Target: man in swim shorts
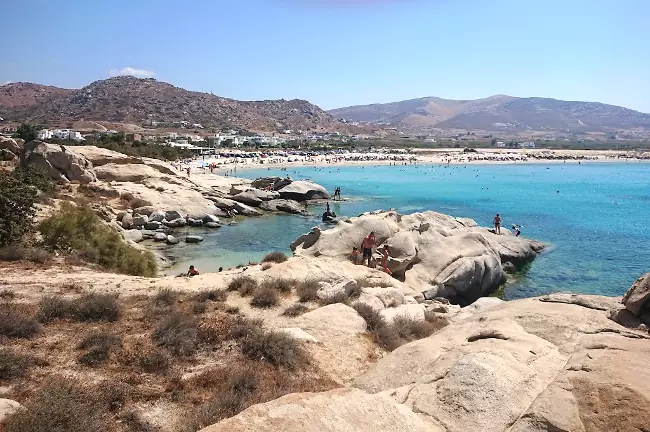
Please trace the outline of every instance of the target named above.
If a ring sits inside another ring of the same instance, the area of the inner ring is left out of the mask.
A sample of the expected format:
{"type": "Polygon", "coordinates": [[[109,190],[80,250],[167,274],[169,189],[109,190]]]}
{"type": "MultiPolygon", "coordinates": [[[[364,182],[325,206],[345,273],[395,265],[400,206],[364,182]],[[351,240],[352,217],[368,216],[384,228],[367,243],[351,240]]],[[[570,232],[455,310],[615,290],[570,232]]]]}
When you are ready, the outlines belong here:
{"type": "Polygon", "coordinates": [[[362,246],[363,254],[362,259],[362,263],[365,263],[367,258],[367,265],[369,268],[372,256],[372,249],[375,245],[376,239],[374,231],[371,231],[368,236],[363,239],[362,246]]]}

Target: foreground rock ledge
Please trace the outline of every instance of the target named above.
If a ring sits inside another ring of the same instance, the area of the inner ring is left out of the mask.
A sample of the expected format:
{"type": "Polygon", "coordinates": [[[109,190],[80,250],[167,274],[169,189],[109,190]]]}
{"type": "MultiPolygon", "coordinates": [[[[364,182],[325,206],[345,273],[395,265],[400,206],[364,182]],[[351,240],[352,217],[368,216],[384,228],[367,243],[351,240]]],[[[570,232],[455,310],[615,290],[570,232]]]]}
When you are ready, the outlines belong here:
{"type": "Polygon", "coordinates": [[[621,299],[595,296],[553,295],[539,298],[497,303],[474,313],[470,311],[458,314],[449,326],[427,338],[407,344],[388,354],[353,382],[352,387],[327,392],[291,394],[268,403],[253,406],[233,417],[206,428],[204,432],[247,431],[253,432],[354,431],[536,432],[639,431],[647,430],[650,423],[650,370],[646,367],[650,352],[650,337],[646,331],[629,330],[608,319],[606,309],[617,307],[621,299]]]}
{"type": "MultiPolygon", "coordinates": [[[[495,235],[487,229],[479,226],[471,219],[457,218],[434,212],[417,213],[405,216],[392,211],[367,214],[338,223],[334,228],[322,232],[318,227],[297,239],[291,246],[296,255],[315,257],[333,257],[346,260],[353,247],[360,247],[364,237],[372,230],[376,233],[378,246],[390,245],[390,257],[389,266],[394,276],[424,294],[426,298],[445,297],[460,305],[466,305],[495,291],[506,279],[505,266],[517,268],[534,259],[545,245],[537,241],[516,237],[503,228],[503,235],[495,235]]],[[[378,253],[375,258],[379,261],[378,253]]]]}

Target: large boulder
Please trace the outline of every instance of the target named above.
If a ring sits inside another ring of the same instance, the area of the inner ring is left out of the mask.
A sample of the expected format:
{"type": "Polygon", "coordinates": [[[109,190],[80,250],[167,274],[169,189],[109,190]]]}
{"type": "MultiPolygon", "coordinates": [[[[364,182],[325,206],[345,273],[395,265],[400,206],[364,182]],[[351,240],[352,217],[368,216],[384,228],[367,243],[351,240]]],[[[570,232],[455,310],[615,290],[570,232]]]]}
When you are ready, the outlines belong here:
{"type": "Polygon", "coordinates": [[[234,202],[233,209],[239,214],[245,216],[255,217],[258,216],[262,216],[263,214],[262,212],[245,204],[239,202],[233,201],[234,202]]]}
{"type": "Polygon", "coordinates": [[[650,273],[647,273],[636,281],[632,286],[625,294],[622,301],[626,308],[628,310],[636,316],[640,316],[647,312],[650,312],[650,273]]]}
{"type": "Polygon", "coordinates": [[[0,398],[0,424],[2,424],[7,417],[24,408],[21,404],[13,400],[9,399],[4,399],[0,398]]]}
{"type": "Polygon", "coordinates": [[[75,146],[75,151],[83,156],[91,162],[93,166],[97,167],[109,164],[143,164],[142,160],[139,158],[130,156],[111,150],[94,146],[75,146]]]}
{"type": "Polygon", "coordinates": [[[20,163],[23,167],[33,165],[40,167],[54,180],[67,182],[72,181],[77,181],[82,184],[86,184],[97,180],[94,172],[92,163],[81,155],[73,151],[71,147],[66,147],[62,145],[53,144],[49,144],[39,141],[32,141],[26,143],[21,154],[20,163]]]}
{"type": "Polygon", "coordinates": [[[142,232],[139,230],[134,229],[132,230],[126,230],[121,232],[123,236],[126,241],[132,241],[136,243],[142,242],[144,238],[142,232]]]}
{"type": "Polygon", "coordinates": [[[164,211],[160,210],[156,210],[150,214],[149,217],[149,222],[161,222],[166,219],[166,214],[164,211]]]}
{"type": "Polygon", "coordinates": [[[519,432],[644,430],[650,423],[650,371],[644,366],[650,353],[650,338],[647,333],[630,331],[607,319],[603,305],[615,305],[615,300],[590,296],[580,296],[571,298],[526,299],[500,303],[482,312],[457,316],[450,325],[430,337],[404,345],[379,360],[376,365],[355,380],[353,386],[370,393],[389,396],[421,416],[424,420],[449,432],[481,431],[490,432],[515,431],[519,432]]]}
{"type": "Polygon", "coordinates": [[[133,226],[139,227],[143,227],[147,224],[148,220],[148,216],[140,214],[136,214],[133,218],[133,226]]]}
{"type": "Polygon", "coordinates": [[[21,152],[21,148],[18,144],[14,139],[2,136],[0,136],[0,150],[5,149],[3,150],[8,150],[10,152],[15,155],[19,155],[21,152]]]}
{"type": "Polygon", "coordinates": [[[325,188],[318,184],[306,181],[292,181],[291,183],[277,190],[283,199],[293,200],[303,202],[301,201],[324,199],[329,199],[330,195],[325,188]]]}
{"type": "Polygon", "coordinates": [[[279,198],[280,194],[274,191],[265,191],[251,188],[245,191],[239,193],[233,196],[232,199],[241,203],[255,207],[260,206],[264,201],[268,201],[279,198]]]}
{"type": "Polygon", "coordinates": [[[283,212],[293,214],[306,214],[308,213],[304,206],[297,201],[281,199],[273,199],[275,200],[266,201],[262,202],[260,206],[263,210],[274,212],[283,212]]]}
{"type": "Polygon", "coordinates": [[[290,394],[269,402],[252,406],[235,416],[203,429],[201,432],[342,432],[442,432],[442,430],[427,423],[416,414],[385,397],[378,395],[371,395],[356,389],[342,388],[320,393],[300,393],[290,394]]]}
{"type": "Polygon", "coordinates": [[[94,168],[98,179],[105,181],[130,182],[139,182],[151,178],[159,178],[163,176],[163,174],[149,166],[141,164],[123,164],[110,163],[94,168]]]}
{"type": "Polygon", "coordinates": [[[122,226],[123,228],[128,229],[134,226],[134,218],[132,214],[131,213],[127,213],[119,220],[121,220],[122,226]]]}
{"type": "MultiPolygon", "coordinates": [[[[542,243],[518,237],[492,234],[487,229],[474,226],[466,221],[460,222],[453,217],[433,212],[419,213],[403,216],[393,211],[362,215],[340,223],[328,230],[313,229],[311,233],[302,236],[290,245],[295,254],[313,257],[333,257],[348,261],[350,251],[355,247],[360,248],[364,237],[374,230],[377,240],[377,247],[389,245],[389,257],[388,266],[394,276],[404,280],[406,284],[426,294],[427,299],[442,296],[462,305],[470,304],[477,299],[490,294],[506,281],[506,275],[502,265],[507,262],[520,265],[527,260],[532,260],[543,247],[542,243]]],[[[380,263],[380,253],[374,253],[375,262],[380,263]]]]}
{"type": "Polygon", "coordinates": [[[199,243],[203,241],[204,239],[203,237],[195,235],[190,235],[186,236],[186,243],[199,243]]]}

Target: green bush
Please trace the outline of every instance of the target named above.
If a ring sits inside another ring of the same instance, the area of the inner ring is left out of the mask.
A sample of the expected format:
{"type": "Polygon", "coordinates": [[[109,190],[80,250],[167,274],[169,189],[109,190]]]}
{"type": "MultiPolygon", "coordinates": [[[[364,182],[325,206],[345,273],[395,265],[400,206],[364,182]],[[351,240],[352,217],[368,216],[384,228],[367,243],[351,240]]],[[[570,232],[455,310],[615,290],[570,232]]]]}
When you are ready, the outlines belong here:
{"type": "Polygon", "coordinates": [[[155,257],[151,252],[144,252],[126,243],[118,233],[102,222],[92,209],[86,206],[77,207],[65,201],[59,211],[42,222],[38,226],[43,238],[43,242],[49,249],[70,253],[77,252],[88,261],[118,272],[132,275],[147,276],[155,276],[157,269],[155,257]]]}

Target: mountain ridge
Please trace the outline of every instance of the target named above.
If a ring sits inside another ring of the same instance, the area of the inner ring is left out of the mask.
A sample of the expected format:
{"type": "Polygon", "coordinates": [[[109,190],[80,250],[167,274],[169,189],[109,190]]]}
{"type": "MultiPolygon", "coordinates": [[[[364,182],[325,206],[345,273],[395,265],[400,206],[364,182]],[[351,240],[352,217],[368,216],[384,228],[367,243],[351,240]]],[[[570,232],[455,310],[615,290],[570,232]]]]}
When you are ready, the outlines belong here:
{"type": "Polygon", "coordinates": [[[425,128],[456,129],[510,130],[553,130],[593,132],[601,132],[638,129],[650,130],[650,115],[623,107],[596,102],[568,101],[550,98],[532,97],[523,98],[504,95],[496,95],[485,98],[468,100],[445,99],[432,96],[382,104],[359,105],[327,111],[335,117],[355,122],[396,126],[400,125],[425,128]]]}
{"type": "Polygon", "coordinates": [[[241,128],[264,131],[305,130],[355,130],[353,126],[342,124],[319,107],[307,101],[298,99],[288,100],[239,101],[206,93],[186,90],[151,78],[144,79],[127,76],[121,76],[93,82],[79,89],[66,89],[30,83],[13,83],[0,87],[0,116],[11,121],[24,121],[49,124],[84,120],[139,123],[155,121],[162,123],[188,121],[206,126],[241,128]]]}

